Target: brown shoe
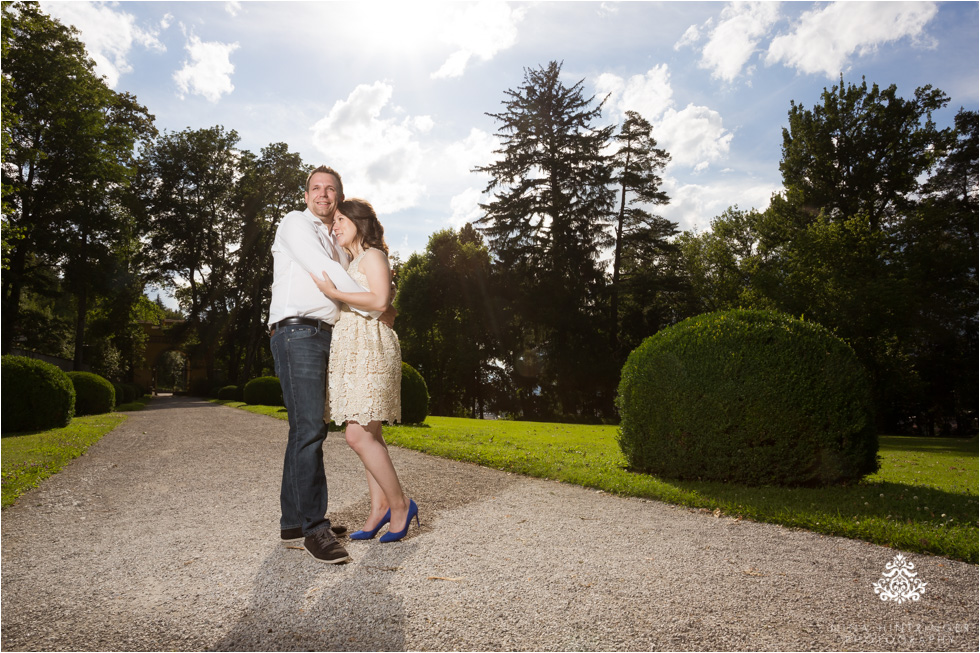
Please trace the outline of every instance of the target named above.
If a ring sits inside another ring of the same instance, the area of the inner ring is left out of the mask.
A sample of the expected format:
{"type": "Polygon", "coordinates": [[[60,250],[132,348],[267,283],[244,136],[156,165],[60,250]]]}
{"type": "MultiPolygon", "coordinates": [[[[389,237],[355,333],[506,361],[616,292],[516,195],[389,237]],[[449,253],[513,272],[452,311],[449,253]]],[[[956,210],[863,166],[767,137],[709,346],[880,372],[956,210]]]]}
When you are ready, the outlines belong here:
{"type": "Polygon", "coordinates": [[[331,564],[337,564],[346,562],[351,559],[344,547],[339,543],[330,528],[323,528],[304,538],[304,548],[309,554],[319,561],[331,564]]]}
{"type": "MultiPolygon", "coordinates": [[[[281,529],[281,541],[287,543],[297,541],[304,539],[301,527],[295,527],[297,528],[281,529]]],[[[344,535],[348,530],[346,526],[331,526],[330,529],[336,536],[344,535]]]]}

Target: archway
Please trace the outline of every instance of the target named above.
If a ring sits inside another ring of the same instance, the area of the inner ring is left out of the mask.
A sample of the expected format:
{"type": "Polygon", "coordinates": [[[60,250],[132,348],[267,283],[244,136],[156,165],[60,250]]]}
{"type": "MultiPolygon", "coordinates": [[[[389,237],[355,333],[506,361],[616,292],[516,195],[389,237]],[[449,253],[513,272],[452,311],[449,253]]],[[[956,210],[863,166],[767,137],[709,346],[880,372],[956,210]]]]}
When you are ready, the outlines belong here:
{"type": "Polygon", "coordinates": [[[175,349],[169,349],[160,354],[154,364],[152,370],[154,381],[152,388],[154,392],[164,392],[179,393],[186,392],[189,387],[189,358],[183,351],[175,349]]]}
{"type": "Polygon", "coordinates": [[[204,361],[197,359],[186,351],[182,343],[177,340],[174,328],[184,322],[181,320],[163,320],[162,323],[150,322],[139,322],[148,336],[142,360],[135,362],[133,368],[133,382],[148,390],[158,387],[178,385],[183,392],[194,386],[196,381],[206,379],[207,375],[204,361]],[[174,354],[171,358],[183,358],[183,372],[175,383],[171,368],[162,369],[160,365],[172,365],[174,361],[166,361],[165,356],[168,352],[174,354]],[[172,375],[166,379],[160,377],[161,370],[172,375]]]}

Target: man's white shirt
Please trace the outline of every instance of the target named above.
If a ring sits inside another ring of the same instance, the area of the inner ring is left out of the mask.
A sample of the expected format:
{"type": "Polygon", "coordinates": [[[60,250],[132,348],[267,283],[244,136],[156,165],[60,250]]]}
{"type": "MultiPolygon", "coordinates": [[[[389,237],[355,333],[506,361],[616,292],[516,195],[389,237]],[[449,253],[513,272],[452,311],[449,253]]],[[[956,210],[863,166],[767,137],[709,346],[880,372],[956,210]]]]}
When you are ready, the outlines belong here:
{"type": "MultiPolygon", "coordinates": [[[[336,243],[330,229],[308,209],[302,212],[294,210],[284,216],[277,229],[272,248],[274,263],[274,274],[269,319],[270,325],[288,317],[303,317],[321,320],[334,325],[339,315],[339,304],[322,293],[310,277],[310,272],[322,278],[322,271],[326,272],[337,288],[344,292],[367,292],[347,274],[348,256],[336,243]]],[[[352,307],[356,311],[366,316],[377,317],[382,313],[362,311],[352,307]]]]}

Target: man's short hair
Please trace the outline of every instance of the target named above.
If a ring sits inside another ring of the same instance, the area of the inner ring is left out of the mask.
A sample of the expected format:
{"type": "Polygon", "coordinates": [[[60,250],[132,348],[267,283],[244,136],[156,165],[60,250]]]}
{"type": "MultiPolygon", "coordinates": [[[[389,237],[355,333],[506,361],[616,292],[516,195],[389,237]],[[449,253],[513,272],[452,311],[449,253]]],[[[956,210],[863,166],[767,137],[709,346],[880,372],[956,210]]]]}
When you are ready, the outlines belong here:
{"type": "Polygon", "coordinates": [[[334,176],[338,184],[338,194],[343,196],[343,183],[340,174],[332,168],[324,165],[321,165],[310,172],[306,180],[305,188],[306,192],[309,192],[310,181],[313,175],[319,173],[326,173],[334,176]]]}

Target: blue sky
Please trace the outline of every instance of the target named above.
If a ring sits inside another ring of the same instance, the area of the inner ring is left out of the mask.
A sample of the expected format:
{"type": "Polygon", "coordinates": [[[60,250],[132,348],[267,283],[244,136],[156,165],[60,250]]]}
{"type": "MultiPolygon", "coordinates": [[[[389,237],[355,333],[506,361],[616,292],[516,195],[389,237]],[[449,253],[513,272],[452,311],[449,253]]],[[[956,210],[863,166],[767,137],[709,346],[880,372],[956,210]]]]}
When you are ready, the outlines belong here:
{"type": "Polygon", "coordinates": [[[624,110],[636,110],[654,124],[654,138],[673,156],[663,181],[672,202],[660,212],[684,229],[704,229],[729,206],[764,209],[779,186],[780,141],[791,99],[810,109],[843,72],[845,82],[897,85],[900,96],[911,97],[916,87],[930,84],[948,93],[951,105],[935,118],[942,127],[950,124],[957,108],[978,109],[978,2],[662,2],[40,2],[44,11],[78,28],[98,71],[115,90],[131,92],[152,112],[161,131],[222,125],[239,133],[242,147],[256,153],[271,143],[284,142],[308,163],[331,165],[343,173],[346,195],[368,198],[378,210],[390,246],[404,258],[424,249],[431,233],[477,219],[487,178],[470,170],[493,161],[497,123],[485,113],[501,111],[505,90],[522,84],[523,70],[560,60],[566,86],[583,81],[585,93],[608,98],[601,124],[620,124],[624,110]]]}

